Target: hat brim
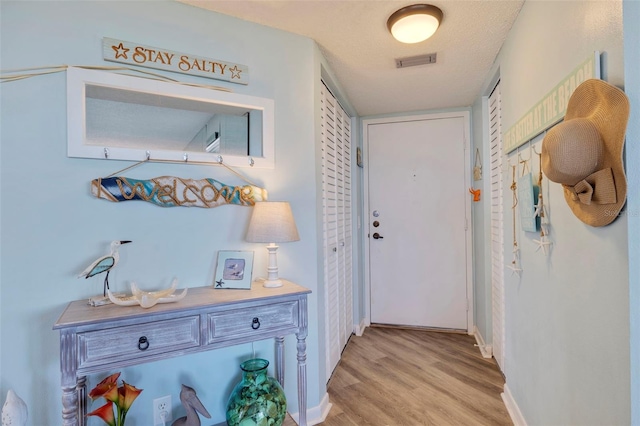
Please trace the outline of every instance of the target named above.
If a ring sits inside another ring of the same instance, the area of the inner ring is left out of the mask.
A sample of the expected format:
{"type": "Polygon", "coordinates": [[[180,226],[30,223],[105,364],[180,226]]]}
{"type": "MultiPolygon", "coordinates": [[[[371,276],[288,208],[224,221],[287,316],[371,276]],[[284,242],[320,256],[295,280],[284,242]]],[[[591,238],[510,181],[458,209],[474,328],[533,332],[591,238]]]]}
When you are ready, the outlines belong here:
{"type": "Polygon", "coordinates": [[[613,174],[616,191],[616,202],[611,204],[602,204],[592,203],[588,205],[576,200],[574,194],[564,187],[565,200],[576,217],[590,226],[598,227],[610,224],[618,217],[626,201],[627,187],[623,156],[626,129],[629,115],[629,102],[625,93],[613,85],[597,79],[589,79],[577,87],[569,100],[564,121],[576,118],[586,118],[593,122],[602,137],[604,144],[603,169],[611,168],[613,174]]]}

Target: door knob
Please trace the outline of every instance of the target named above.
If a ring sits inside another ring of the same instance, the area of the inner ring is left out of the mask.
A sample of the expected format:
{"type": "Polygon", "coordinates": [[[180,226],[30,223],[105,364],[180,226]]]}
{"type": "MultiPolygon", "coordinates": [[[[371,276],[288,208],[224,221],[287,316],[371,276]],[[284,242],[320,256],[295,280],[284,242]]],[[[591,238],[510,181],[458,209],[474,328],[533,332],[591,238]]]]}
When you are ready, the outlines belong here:
{"type": "Polygon", "coordinates": [[[373,234],[373,238],[376,239],[383,239],[383,236],[382,236],[378,233],[377,232],[373,234]]]}

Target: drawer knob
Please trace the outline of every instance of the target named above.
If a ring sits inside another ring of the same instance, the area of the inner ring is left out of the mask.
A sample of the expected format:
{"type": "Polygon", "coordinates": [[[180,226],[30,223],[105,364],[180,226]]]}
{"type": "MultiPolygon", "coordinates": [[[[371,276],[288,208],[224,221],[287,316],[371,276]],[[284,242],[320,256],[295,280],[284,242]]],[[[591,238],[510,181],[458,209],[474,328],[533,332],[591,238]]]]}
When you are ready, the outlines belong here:
{"type": "Polygon", "coordinates": [[[257,330],[260,326],[261,325],[258,317],[254,317],[252,321],[252,329],[257,330]]]}
{"type": "Polygon", "coordinates": [[[149,342],[146,336],[143,336],[139,338],[138,345],[139,350],[143,351],[149,348],[149,342]]]}

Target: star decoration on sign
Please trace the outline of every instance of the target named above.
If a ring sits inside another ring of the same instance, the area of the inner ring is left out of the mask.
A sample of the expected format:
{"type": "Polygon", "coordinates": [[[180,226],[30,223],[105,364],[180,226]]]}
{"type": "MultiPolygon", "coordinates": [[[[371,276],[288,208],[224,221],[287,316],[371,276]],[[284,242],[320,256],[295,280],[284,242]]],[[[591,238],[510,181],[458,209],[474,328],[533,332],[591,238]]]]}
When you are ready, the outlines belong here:
{"type": "Polygon", "coordinates": [[[238,65],[234,65],[234,67],[229,69],[229,70],[232,74],[231,79],[236,78],[241,79],[240,74],[242,71],[236,66],[238,65]]]}
{"type": "Polygon", "coordinates": [[[125,59],[128,59],[127,53],[130,49],[124,47],[122,43],[122,42],[117,46],[111,46],[114,51],[115,51],[116,55],[115,54],[115,59],[122,57],[125,59]]]}

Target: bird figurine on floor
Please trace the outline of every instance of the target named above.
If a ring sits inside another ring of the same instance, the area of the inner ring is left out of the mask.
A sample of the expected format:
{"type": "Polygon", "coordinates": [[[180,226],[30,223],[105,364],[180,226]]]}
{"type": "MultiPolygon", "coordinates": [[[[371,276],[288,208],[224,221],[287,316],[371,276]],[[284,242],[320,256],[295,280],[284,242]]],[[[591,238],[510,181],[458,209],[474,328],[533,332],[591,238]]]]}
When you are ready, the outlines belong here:
{"type": "Polygon", "coordinates": [[[118,249],[122,244],[131,243],[131,241],[126,240],[122,241],[116,240],[111,242],[111,251],[109,255],[98,258],[79,275],[78,278],[82,277],[87,278],[106,272],[104,283],[103,297],[106,296],[107,289],[109,289],[108,278],[110,270],[118,263],[119,258],[118,249]]]}
{"type": "Polygon", "coordinates": [[[8,389],[7,397],[2,409],[2,426],[25,426],[27,421],[28,416],[27,407],[24,401],[11,389],[8,389]]]}
{"type": "Polygon", "coordinates": [[[182,384],[182,389],[180,393],[180,399],[186,411],[187,415],[178,419],[172,423],[172,426],[200,426],[201,424],[198,412],[207,418],[212,418],[198,398],[194,389],[186,385],[182,384]]]}

